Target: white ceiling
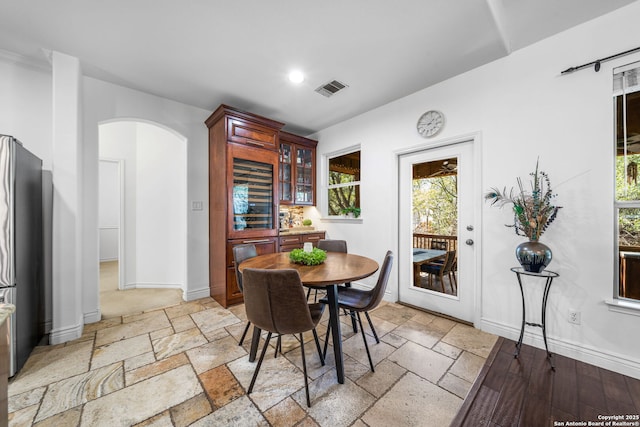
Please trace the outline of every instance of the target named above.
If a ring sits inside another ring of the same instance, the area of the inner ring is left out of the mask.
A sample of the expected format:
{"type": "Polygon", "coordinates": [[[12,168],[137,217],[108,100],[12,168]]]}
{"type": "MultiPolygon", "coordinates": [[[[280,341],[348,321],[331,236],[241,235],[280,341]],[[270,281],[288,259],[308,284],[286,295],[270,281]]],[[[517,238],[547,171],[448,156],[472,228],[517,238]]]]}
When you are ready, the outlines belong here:
{"type": "Polygon", "coordinates": [[[304,134],[319,130],[499,58],[549,36],[633,2],[629,0],[333,0],[316,1],[286,0],[109,0],[0,0],[0,49],[14,53],[30,61],[44,61],[46,51],[55,50],[79,58],[87,75],[213,111],[219,104],[224,103],[286,123],[285,129],[304,134]],[[335,79],[350,86],[329,99],[318,94],[315,88],[335,79]],[[306,81],[296,86],[287,81],[287,73],[296,67],[306,73],[306,81]]]}

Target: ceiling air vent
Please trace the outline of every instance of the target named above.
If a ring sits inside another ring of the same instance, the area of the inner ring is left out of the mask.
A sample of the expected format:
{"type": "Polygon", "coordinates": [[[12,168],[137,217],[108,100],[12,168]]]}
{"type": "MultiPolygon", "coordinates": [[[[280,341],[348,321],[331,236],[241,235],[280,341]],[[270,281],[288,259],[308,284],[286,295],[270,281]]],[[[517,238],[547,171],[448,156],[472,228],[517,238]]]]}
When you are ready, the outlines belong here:
{"type": "Polygon", "coordinates": [[[330,97],[335,94],[339,91],[348,87],[347,85],[336,80],[334,80],[319,87],[315,91],[326,97],[330,97]]]}

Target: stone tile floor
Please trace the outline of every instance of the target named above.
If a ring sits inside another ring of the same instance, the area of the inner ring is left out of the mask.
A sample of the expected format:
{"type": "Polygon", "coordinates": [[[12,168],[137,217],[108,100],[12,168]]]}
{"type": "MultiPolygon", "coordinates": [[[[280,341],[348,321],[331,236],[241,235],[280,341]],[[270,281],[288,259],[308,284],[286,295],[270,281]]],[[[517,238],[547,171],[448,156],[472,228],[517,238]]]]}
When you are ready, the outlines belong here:
{"type": "MultiPolygon", "coordinates": [[[[226,309],[208,298],[166,308],[85,325],[83,337],[65,344],[37,347],[20,373],[9,382],[9,426],[275,426],[449,426],[498,337],[456,322],[398,304],[384,302],[370,314],[382,342],[376,345],[372,335],[368,336],[376,371],[371,373],[360,334],[353,334],[348,317],[343,318],[343,347],[345,362],[345,384],[339,385],[336,380],[332,348],[328,352],[326,365],[321,367],[311,333],[305,334],[305,352],[310,380],[311,408],[306,407],[300,347],[292,336],[283,337],[283,355],[274,358],[272,349],[267,353],[252,395],[245,394],[256,364],[248,362],[250,335],[242,347],[237,345],[246,321],[243,304],[226,309]]],[[[327,310],[318,330],[320,337],[324,337],[328,315],[327,310]]]]}

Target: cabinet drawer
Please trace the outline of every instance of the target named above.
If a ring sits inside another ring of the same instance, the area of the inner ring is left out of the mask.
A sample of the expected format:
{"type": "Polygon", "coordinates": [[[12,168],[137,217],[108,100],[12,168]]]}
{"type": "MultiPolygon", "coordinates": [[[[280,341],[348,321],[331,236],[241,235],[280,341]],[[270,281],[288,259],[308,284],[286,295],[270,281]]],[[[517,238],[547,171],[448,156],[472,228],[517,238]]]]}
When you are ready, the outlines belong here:
{"type": "Polygon", "coordinates": [[[303,239],[302,240],[303,243],[307,242],[311,242],[312,243],[314,247],[316,247],[319,240],[324,239],[325,235],[325,233],[311,233],[313,234],[308,234],[302,235],[303,239]]]}
{"type": "Polygon", "coordinates": [[[300,235],[296,235],[294,236],[288,236],[280,237],[280,244],[281,246],[288,245],[295,245],[300,246],[302,242],[301,236],[300,235]]]}
{"type": "Polygon", "coordinates": [[[272,150],[277,150],[278,134],[278,130],[250,122],[233,118],[227,118],[227,137],[228,141],[246,144],[272,150]]]}
{"type": "Polygon", "coordinates": [[[257,254],[260,255],[278,252],[277,238],[265,237],[267,238],[251,239],[245,239],[229,240],[227,243],[227,267],[234,267],[234,262],[232,248],[237,245],[250,243],[255,245],[257,254]]]}

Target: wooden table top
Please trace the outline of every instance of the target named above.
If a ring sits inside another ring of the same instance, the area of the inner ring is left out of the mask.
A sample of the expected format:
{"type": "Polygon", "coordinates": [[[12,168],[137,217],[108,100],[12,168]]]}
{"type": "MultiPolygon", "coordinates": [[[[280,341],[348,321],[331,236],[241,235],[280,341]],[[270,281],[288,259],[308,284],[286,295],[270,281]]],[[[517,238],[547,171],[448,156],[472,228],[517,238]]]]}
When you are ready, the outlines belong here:
{"type": "Polygon", "coordinates": [[[325,286],[358,280],[372,275],[378,270],[379,266],[377,262],[369,258],[353,254],[333,252],[327,252],[327,258],[323,264],[312,266],[307,266],[291,262],[289,258],[289,252],[278,252],[269,254],[261,255],[243,261],[239,266],[240,272],[245,268],[270,269],[294,269],[298,271],[303,284],[317,286],[325,286]]]}

